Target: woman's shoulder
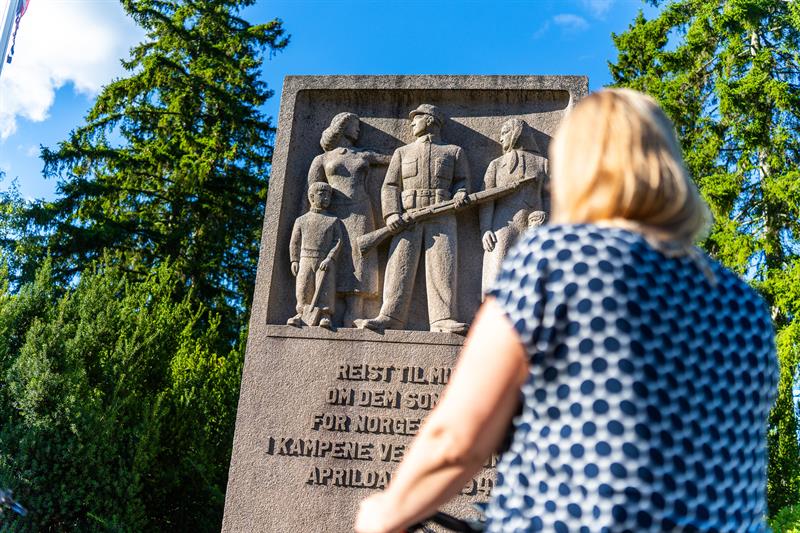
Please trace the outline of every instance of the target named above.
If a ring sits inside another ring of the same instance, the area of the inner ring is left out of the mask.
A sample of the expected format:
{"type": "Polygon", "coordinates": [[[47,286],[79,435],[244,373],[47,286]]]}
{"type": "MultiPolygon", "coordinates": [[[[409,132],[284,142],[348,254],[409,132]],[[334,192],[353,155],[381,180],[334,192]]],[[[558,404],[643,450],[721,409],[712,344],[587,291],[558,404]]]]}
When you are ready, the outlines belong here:
{"type": "Polygon", "coordinates": [[[590,224],[548,224],[531,230],[523,236],[510,251],[504,263],[497,282],[506,282],[518,279],[527,281],[540,280],[544,282],[558,281],[563,277],[584,277],[598,271],[609,272],[618,272],[620,276],[631,274],[631,265],[636,262],[633,254],[644,254],[647,249],[642,236],[627,230],[590,224]]]}
{"type": "Polygon", "coordinates": [[[718,261],[704,254],[706,260],[710,270],[714,277],[714,291],[725,295],[727,299],[720,307],[734,310],[738,309],[764,329],[773,334],[772,314],[767,303],[759,292],[739,274],[726,267],[718,261]]]}
{"type": "Polygon", "coordinates": [[[533,229],[521,239],[510,255],[514,257],[510,262],[530,263],[533,258],[540,270],[565,269],[569,266],[577,275],[596,268],[610,272],[617,272],[628,278],[642,278],[646,282],[648,271],[669,272],[677,283],[697,284],[711,274],[713,278],[707,288],[712,293],[720,292],[733,295],[746,305],[747,311],[769,317],[768,309],[757,291],[739,275],[698,249],[695,258],[686,255],[670,258],[651,246],[642,234],[625,228],[587,224],[550,224],[533,229]],[[581,262],[587,266],[580,269],[572,268],[581,262]],[[708,269],[702,268],[704,262],[708,269]]]}
{"type": "Polygon", "coordinates": [[[612,257],[621,258],[632,250],[641,246],[644,242],[642,235],[626,229],[588,224],[547,224],[531,230],[521,238],[516,248],[516,253],[535,253],[542,257],[550,257],[563,260],[575,259],[579,255],[589,255],[593,256],[608,255],[612,257]]]}

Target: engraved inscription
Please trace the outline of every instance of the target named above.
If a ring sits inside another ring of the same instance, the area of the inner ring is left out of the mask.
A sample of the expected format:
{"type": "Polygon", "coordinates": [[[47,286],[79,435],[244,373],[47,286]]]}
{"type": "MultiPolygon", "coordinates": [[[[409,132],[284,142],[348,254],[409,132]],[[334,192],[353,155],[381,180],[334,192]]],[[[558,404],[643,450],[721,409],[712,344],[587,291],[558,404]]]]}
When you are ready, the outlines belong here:
{"type": "Polygon", "coordinates": [[[380,444],[380,460],[387,462],[400,462],[404,455],[406,447],[405,445],[397,445],[389,443],[387,444],[380,444]]]}
{"type": "MultiPolygon", "coordinates": [[[[407,450],[408,442],[397,442],[397,437],[408,439],[417,434],[427,413],[438,404],[441,389],[450,379],[452,368],[405,365],[337,364],[332,376],[334,385],[326,389],[322,398],[326,407],[313,414],[307,426],[316,436],[271,436],[266,439],[266,454],[273,456],[324,461],[326,464],[311,464],[305,484],[309,486],[321,486],[363,489],[383,489],[390,482],[393,467],[402,460],[407,450]],[[340,460],[360,463],[340,466],[328,464],[340,460]],[[370,462],[378,468],[368,468],[370,462]]],[[[484,471],[466,485],[460,494],[471,496],[488,496],[494,484],[492,474],[484,471]]],[[[493,469],[496,464],[496,456],[492,456],[483,467],[493,469]]]]}
{"type": "Polygon", "coordinates": [[[401,382],[405,383],[422,384],[431,384],[446,385],[449,381],[450,376],[452,369],[447,367],[434,367],[426,368],[415,366],[410,366],[402,368],[402,377],[401,382]]]}
{"type": "Polygon", "coordinates": [[[446,385],[449,381],[452,371],[451,367],[433,367],[405,366],[401,367],[360,364],[340,364],[337,369],[337,379],[345,381],[362,381],[390,383],[395,375],[400,375],[399,382],[403,383],[420,384],[446,385]]]}
{"type": "Polygon", "coordinates": [[[412,436],[416,434],[422,421],[422,418],[395,417],[364,415],[351,416],[337,413],[316,413],[313,418],[312,430],[321,431],[348,432],[389,435],[412,436]]]}
{"type": "Polygon", "coordinates": [[[397,409],[404,408],[416,410],[432,410],[439,401],[439,393],[433,392],[403,392],[396,390],[375,390],[331,387],[326,391],[326,402],[331,405],[380,408],[385,409],[397,409]]]}
{"type": "Polygon", "coordinates": [[[300,457],[313,457],[322,458],[329,457],[337,459],[360,460],[368,461],[373,460],[374,444],[357,442],[337,441],[284,437],[274,438],[268,436],[267,453],[273,455],[300,457]]]}
{"type": "Polygon", "coordinates": [[[422,421],[422,418],[405,418],[379,417],[367,415],[357,415],[354,431],[360,433],[366,433],[396,435],[411,436],[416,435],[422,421]]]}
{"type": "Polygon", "coordinates": [[[348,364],[340,364],[337,370],[337,379],[341,380],[356,381],[366,381],[391,382],[392,378],[396,369],[394,366],[383,366],[363,364],[354,365],[348,364]]]}
{"type": "Polygon", "coordinates": [[[489,496],[490,493],[494,486],[494,480],[492,477],[480,476],[470,481],[465,488],[461,490],[460,494],[471,496],[478,495],[489,496]]]}
{"type": "Polygon", "coordinates": [[[352,488],[383,489],[388,485],[391,478],[391,473],[387,471],[363,470],[355,468],[322,468],[314,466],[311,470],[306,482],[309,485],[317,485],[352,488]]]}
{"type": "Polygon", "coordinates": [[[388,390],[369,390],[346,388],[330,388],[327,392],[327,404],[333,405],[385,408],[400,408],[403,403],[403,395],[400,391],[388,390]]]}

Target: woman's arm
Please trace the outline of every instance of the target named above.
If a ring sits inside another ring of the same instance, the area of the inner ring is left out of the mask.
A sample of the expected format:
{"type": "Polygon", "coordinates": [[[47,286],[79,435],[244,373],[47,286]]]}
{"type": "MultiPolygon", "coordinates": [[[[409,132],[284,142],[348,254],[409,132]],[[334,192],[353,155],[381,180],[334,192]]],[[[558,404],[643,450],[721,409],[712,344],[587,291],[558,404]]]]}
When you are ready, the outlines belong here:
{"type": "Polygon", "coordinates": [[[527,377],[528,365],[524,347],[508,319],[493,299],[488,299],[479,311],[451,379],[439,404],[429,415],[386,491],[363,500],[354,529],[359,533],[394,533],[429,516],[442,504],[457,494],[480,469],[488,457],[496,450],[506,434],[518,404],[520,387],[527,377]]]}
{"type": "Polygon", "coordinates": [[[382,153],[370,150],[363,150],[362,153],[364,153],[367,157],[368,162],[372,165],[388,165],[391,160],[391,156],[383,154],[382,153]]]}
{"type": "Polygon", "coordinates": [[[310,185],[316,182],[327,182],[324,166],[324,159],[325,153],[315,156],[309,168],[308,174],[307,185],[310,185]]]}

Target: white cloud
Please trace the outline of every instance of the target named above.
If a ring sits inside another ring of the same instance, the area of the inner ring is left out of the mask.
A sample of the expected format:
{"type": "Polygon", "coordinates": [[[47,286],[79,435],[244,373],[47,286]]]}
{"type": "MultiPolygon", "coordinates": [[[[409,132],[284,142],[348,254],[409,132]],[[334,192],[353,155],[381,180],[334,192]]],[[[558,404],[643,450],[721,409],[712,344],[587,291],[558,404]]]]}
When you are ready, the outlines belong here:
{"type": "Polygon", "coordinates": [[[533,37],[534,39],[538,39],[544,36],[548,31],[550,27],[550,22],[551,21],[547,20],[533,33],[533,37]]]}
{"type": "Polygon", "coordinates": [[[604,18],[604,17],[610,9],[615,0],[582,0],[582,3],[586,9],[587,9],[597,18],[604,18]]]}
{"type": "Polygon", "coordinates": [[[589,27],[589,23],[582,17],[578,15],[564,13],[553,16],[553,22],[565,30],[570,31],[578,31],[586,29],[589,27]]]}
{"type": "Polygon", "coordinates": [[[18,116],[34,121],[45,121],[54,101],[56,89],[72,82],[77,92],[91,96],[97,94],[101,87],[123,72],[120,60],[128,55],[129,48],[144,37],[143,33],[124,12],[117,0],[84,1],[38,0],[32,2],[21,22],[16,43],[16,51],[12,64],[4,64],[0,78],[0,141],[5,140],[16,131],[18,116]]]}

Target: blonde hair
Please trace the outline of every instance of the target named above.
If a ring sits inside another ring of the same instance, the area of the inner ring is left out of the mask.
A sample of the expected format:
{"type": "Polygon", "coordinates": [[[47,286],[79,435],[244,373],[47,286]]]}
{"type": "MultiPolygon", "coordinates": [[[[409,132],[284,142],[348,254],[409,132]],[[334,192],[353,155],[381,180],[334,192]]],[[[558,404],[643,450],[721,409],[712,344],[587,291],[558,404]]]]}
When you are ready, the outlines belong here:
{"type": "Polygon", "coordinates": [[[553,222],[566,223],[596,223],[623,226],[643,233],[648,240],[662,251],[672,251],[671,255],[692,253],[692,244],[706,232],[710,222],[709,209],[685,169],[673,124],[653,99],[641,93],[627,89],[608,89],[594,93],[579,103],[563,120],[550,147],[553,222]]]}

